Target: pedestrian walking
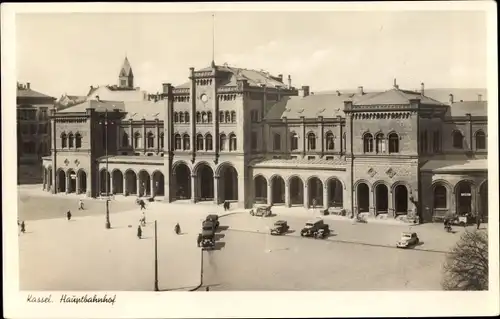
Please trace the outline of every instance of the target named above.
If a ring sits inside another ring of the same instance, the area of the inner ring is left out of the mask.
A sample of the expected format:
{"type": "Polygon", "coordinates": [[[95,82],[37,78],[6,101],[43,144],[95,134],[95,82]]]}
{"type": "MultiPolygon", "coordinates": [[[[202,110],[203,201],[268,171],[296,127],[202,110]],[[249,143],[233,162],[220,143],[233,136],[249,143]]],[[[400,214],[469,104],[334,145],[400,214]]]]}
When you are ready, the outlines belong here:
{"type": "Polygon", "coordinates": [[[479,230],[481,222],[481,216],[478,214],[476,218],[477,230],[479,230]]]}
{"type": "Polygon", "coordinates": [[[315,209],[316,207],[317,202],[315,198],[312,200],[313,211],[315,209]]]}
{"type": "Polygon", "coordinates": [[[141,210],[145,209],[145,202],[141,199],[139,202],[139,203],[141,210]]]}
{"type": "Polygon", "coordinates": [[[227,201],[226,207],[229,212],[230,209],[230,203],[231,202],[227,201]]]}
{"type": "Polygon", "coordinates": [[[141,217],[140,222],[143,227],[146,226],[146,217],[144,213],[143,211],[141,217]]]}
{"type": "Polygon", "coordinates": [[[142,230],[141,225],[138,225],[137,232],[137,237],[140,239],[142,239],[142,230]]]}
{"type": "Polygon", "coordinates": [[[25,223],[23,220],[20,225],[20,231],[23,233],[25,233],[26,229],[25,223]]]}
{"type": "Polygon", "coordinates": [[[205,290],[205,291],[209,291],[209,286],[207,286],[205,290]]]}
{"type": "Polygon", "coordinates": [[[67,220],[70,221],[71,219],[72,215],[70,211],[71,210],[68,210],[67,215],[67,220]]]}
{"type": "Polygon", "coordinates": [[[80,199],[78,203],[78,210],[82,210],[84,209],[84,205],[82,200],[80,199]]]}
{"type": "Polygon", "coordinates": [[[227,209],[227,201],[224,201],[223,204],[224,211],[228,210],[227,209]]]}
{"type": "Polygon", "coordinates": [[[202,235],[200,232],[197,237],[197,246],[200,247],[202,240],[202,235]]]}

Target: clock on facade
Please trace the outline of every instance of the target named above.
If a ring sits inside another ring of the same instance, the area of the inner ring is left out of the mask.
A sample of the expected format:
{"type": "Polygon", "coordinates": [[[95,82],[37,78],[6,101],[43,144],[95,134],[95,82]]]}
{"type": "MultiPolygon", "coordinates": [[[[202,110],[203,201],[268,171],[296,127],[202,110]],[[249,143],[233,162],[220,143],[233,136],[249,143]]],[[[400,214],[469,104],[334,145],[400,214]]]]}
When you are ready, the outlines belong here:
{"type": "Polygon", "coordinates": [[[208,96],[206,94],[202,94],[200,97],[200,98],[203,103],[206,103],[208,100],[208,96]]]}

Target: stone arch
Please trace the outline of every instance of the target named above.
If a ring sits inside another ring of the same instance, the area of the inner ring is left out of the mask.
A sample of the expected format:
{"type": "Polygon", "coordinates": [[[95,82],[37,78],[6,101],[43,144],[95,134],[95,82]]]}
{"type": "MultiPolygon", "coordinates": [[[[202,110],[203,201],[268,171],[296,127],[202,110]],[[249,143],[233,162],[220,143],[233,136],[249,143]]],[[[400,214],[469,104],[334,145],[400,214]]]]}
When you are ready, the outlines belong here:
{"type": "Polygon", "coordinates": [[[270,178],[271,188],[271,204],[284,204],[285,202],[285,184],[284,180],[282,176],[277,174],[275,174],[270,178]]]}
{"type": "Polygon", "coordinates": [[[164,177],[163,173],[159,170],[155,170],[152,175],[152,180],[153,184],[152,195],[153,198],[157,196],[164,196],[165,194],[164,181],[164,177]]]}
{"type": "Polygon", "coordinates": [[[62,169],[58,169],[56,175],[57,175],[56,182],[57,180],[56,186],[57,184],[57,191],[60,192],[66,192],[66,174],[64,170],[62,169]]]}
{"type": "Polygon", "coordinates": [[[75,193],[77,190],[77,185],[76,180],[77,178],[76,173],[72,168],[68,169],[66,173],[66,177],[68,180],[67,187],[68,185],[66,192],[69,193],[75,193]]]}
{"type": "Polygon", "coordinates": [[[254,188],[254,202],[257,203],[261,203],[266,204],[268,200],[268,192],[267,194],[268,186],[268,180],[261,174],[257,174],[259,175],[254,176],[253,180],[254,188]]]}
{"type": "Polygon", "coordinates": [[[456,183],[454,190],[455,199],[456,207],[456,215],[462,215],[468,213],[472,213],[476,208],[472,206],[475,201],[475,195],[476,187],[475,183],[471,180],[467,179],[463,179],[456,183]]]}
{"type": "Polygon", "coordinates": [[[120,169],[115,169],[111,172],[112,180],[112,186],[113,186],[112,190],[112,194],[123,194],[124,192],[124,184],[123,186],[124,178],[123,174],[120,169]]]}
{"type": "Polygon", "coordinates": [[[238,201],[238,173],[235,167],[230,163],[226,162],[218,166],[216,172],[215,176],[219,176],[219,190],[218,194],[222,201],[238,201]]]}
{"type": "Polygon", "coordinates": [[[485,180],[480,184],[478,189],[479,201],[478,210],[477,214],[482,218],[482,222],[487,222],[488,220],[489,213],[488,208],[489,210],[488,203],[488,180],[485,180]]]}
{"type": "Polygon", "coordinates": [[[360,213],[366,213],[370,211],[370,186],[368,182],[361,180],[355,183],[356,198],[357,212],[360,213]]]}
{"type": "Polygon", "coordinates": [[[290,204],[293,205],[303,205],[304,203],[304,182],[300,176],[298,175],[292,175],[287,179],[287,183],[289,187],[290,204]]]}
{"type": "Polygon", "coordinates": [[[83,169],[79,169],[77,172],[78,179],[77,192],[78,194],[87,192],[87,172],[83,169]]]}
{"type": "Polygon", "coordinates": [[[151,178],[150,174],[147,170],[143,169],[139,171],[138,175],[139,181],[139,185],[138,196],[141,197],[150,196],[151,194],[151,178]]]}
{"type": "Polygon", "coordinates": [[[353,185],[353,190],[355,190],[359,184],[363,183],[367,185],[369,188],[369,190],[373,190],[372,185],[368,180],[364,179],[360,179],[356,181],[353,185]]]}
{"type": "Polygon", "coordinates": [[[192,174],[194,175],[198,175],[200,168],[204,167],[202,166],[207,166],[214,171],[214,169],[210,163],[206,161],[201,161],[197,163],[192,167],[192,174]]]}
{"type": "Polygon", "coordinates": [[[394,186],[393,193],[394,211],[396,215],[403,214],[407,214],[409,210],[409,205],[408,205],[410,190],[407,186],[406,183],[398,183],[394,186]]]}
{"type": "Polygon", "coordinates": [[[214,175],[217,177],[221,175],[222,171],[226,166],[230,166],[234,167],[237,173],[239,174],[239,172],[233,164],[233,163],[229,161],[225,161],[221,163],[220,163],[215,167],[214,171],[214,175]]]}
{"type": "Polygon", "coordinates": [[[344,183],[339,178],[334,176],[335,177],[329,177],[325,182],[327,194],[327,201],[326,207],[336,207],[343,208],[343,194],[345,187],[344,183]]]}
{"type": "Polygon", "coordinates": [[[203,201],[209,201],[214,200],[214,171],[212,167],[206,162],[199,162],[193,169],[194,175],[196,176],[196,180],[195,199],[203,201]]]}
{"type": "Polygon", "coordinates": [[[51,189],[53,185],[52,184],[52,167],[50,164],[47,168],[47,180],[46,178],[47,189],[51,189]]]}
{"type": "Polygon", "coordinates": [[[176,193],[171,195],[177,200],[191,199],[192,195],[191,191],[192,173],[191,169],[188,163],[184,161],[177,161],[173,164],[172,171],[172,188],[176,193]]]}
{"type": "Polygon", "coordinates": [[[324,186],[323,188],[324,183],[323,182],[319,177],[315,176],[311,176],[307,179],[306,184],[307,182],[308,198],[309,206],[313,206],[313,208],[318,207],[322,207],[323,205],[323,198],[324,186]]]}
{"type": "Polygon", "coordinates": [[[390,186],[384,181],[375,181],[372,186],[373,195],[375,212],[376,215],[381,214],[388,214],[389,208],[390,186]]]}
{"type": "Polygon", "coordinates": [[[110,178],[110,173],[104,168],[102,168],[99,173],[99,190],[101,195],[107,195],[109,194],[111,189],[110,178]]]}
{"type": "Polygon", "coordinates": [[[136,195],[137,193],[137,174],[133,169],[129,169],[125,171],[125,180],[126,188],[125,195],[136,195]]]}
{"type": "Polygon", "coordinates": [[[430,187],[433,192],[435,188],[435,187],[439,185],[446,187],[447,191],[451,193],[454,193],[454,188],[449,182],[449,181],[442,179],[438,179],[433,181],[430,187]]]}

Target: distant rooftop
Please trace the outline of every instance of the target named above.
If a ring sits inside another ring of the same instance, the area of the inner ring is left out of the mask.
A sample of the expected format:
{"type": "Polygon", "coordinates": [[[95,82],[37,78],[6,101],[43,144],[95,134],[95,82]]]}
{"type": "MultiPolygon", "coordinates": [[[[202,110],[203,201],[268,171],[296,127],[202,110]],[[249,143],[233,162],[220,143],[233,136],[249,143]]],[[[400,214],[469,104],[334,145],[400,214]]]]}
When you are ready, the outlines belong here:
{"type": "Polygon", "coordinates": [[[29,82],[25,84],[20,84],[18,81],[17,86],[17,97],[28,98],[41,98],[53,100],[56,100],[56,98],[50,96],[31,89],[31,86],[29,82]]]}

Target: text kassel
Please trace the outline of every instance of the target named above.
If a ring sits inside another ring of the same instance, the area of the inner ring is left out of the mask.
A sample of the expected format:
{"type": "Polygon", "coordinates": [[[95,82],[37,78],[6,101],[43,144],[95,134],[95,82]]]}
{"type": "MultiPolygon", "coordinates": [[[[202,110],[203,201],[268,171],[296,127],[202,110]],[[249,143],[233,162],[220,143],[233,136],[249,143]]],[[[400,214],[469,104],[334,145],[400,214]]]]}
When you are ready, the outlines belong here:
{"type": "Polygon", "coordinates": [[[112,296],[109,296],[106,294],[100,298],[97,294],[91,295],[86,294],[82,296],[73,295],[69,295],[63,294],[60,299],[61,304],[62,303],[76,303],[74,304],[83,303],[109,303],[113,305],[114,305],[116,297],[116,294],[112,296]]]}
{"type": "Polygon", "coordinates": [[[52,299],[51,301],[52,296],[50,295],[42,297],[38,296],[34,296],[30,294],[29,294],[27,298],[27,302],[32,303],[52,303],[52,299]]]}

